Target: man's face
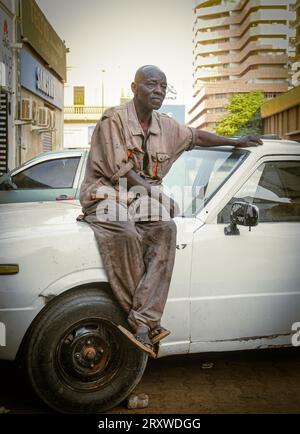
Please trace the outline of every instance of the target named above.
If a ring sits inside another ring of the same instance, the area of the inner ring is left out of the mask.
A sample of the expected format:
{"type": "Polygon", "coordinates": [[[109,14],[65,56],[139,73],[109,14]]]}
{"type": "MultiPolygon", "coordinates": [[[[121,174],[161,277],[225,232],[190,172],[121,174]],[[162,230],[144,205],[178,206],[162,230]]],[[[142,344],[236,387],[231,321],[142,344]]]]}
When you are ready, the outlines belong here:
{"type": "Polygon", "coordinates": [[[136,101],[144,108],[148,110],[158,110],[161,106],[166,95],[167,85],[166,76],[159,70],[152,69],[145,72],[140,78],[137,82],[132,83],[132,90],[134,94],[136,101]]]}

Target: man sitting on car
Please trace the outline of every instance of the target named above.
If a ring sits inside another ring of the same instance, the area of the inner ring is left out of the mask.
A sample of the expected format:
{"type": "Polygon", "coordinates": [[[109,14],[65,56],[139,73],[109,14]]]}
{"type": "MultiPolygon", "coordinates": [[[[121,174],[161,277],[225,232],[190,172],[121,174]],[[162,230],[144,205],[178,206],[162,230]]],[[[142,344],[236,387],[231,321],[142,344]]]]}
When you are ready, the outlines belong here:
{"type": "Polygon", "coordinates": [[[121,307],[125,310],[128,316],[128,323],[133,332],[119,325],[119,328],[134,344],[151,357],[155,358],[154,345],[171,333],[160,325],[161,319],[167,298],[174,263],[176,244],[176,226],[173,219],[177,212],[177,204],[162,191],[161,184],[162,180],[176,159],[185,151],[193,149],[196,145],[205,147],[231,145],[237,147],[246,147],[262,145],[261,140],[253,136],[231,139],[178,124],[174,119],[154,111],[160,108],[166,95],[167,83],[165,74],[156,66],[147,65],[138,69],[131,87],[134,96],[132,100],[120,106],[106,110],[94,131],[84,180],[81,189],[80,197],[85,221],[89,223],[94,231],[101,256],[112,290],[121,307]],[[117,204],[117,213],[111,213],[112,203],[117,204]],[[159,205],[154,213],[150,209],[154,202],[159,205]],[[131,189],[128,194],[124,194],[124,180],[127,185],[126,190],[131,189]]]}

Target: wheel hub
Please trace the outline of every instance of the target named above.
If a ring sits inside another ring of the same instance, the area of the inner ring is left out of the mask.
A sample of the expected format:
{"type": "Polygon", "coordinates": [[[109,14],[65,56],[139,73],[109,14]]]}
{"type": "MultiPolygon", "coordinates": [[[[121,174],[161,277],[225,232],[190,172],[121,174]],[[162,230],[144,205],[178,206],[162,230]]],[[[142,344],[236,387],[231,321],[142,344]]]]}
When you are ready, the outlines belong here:
{"type": "Polygon", "coordinates": [[[109,381],[115,374],[119,368],[119,357],[121,349],[111,323],[99,321],[85,322],[72,327],[62,339],[57,352],[57,364],[60,374],[64,379],[68,383],[74,388],[74,383],[77,383],[79,390],[94,388],[109,381]]]}

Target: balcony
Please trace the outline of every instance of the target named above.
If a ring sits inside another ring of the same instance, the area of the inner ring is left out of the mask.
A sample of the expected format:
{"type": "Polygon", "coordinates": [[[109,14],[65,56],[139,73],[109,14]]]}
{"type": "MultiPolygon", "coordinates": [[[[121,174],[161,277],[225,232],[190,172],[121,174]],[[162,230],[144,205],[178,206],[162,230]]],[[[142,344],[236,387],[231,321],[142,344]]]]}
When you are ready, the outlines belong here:
{"type": "Polygon", "coordinates": [[[101,106],[65,106],[64,111],[65,114],[101,114],[106,108],[103,109],[101,106]]]}
{"type": "Polygon", "coordinates": [[[221,66],[198,68],[198,70],[196,66],[196,74],[198,78],[206,78],[218,76],[220,77],[223,76],[227,77],[234,76],[239,76],[239,78],[242,78],[248,69],[257,66],[256,72],[269,70],[272,71],[276,70],[280,68],[280,77],[286,77],[281,74],[283,74],[282,70],[286,72],[284,65],[286,65],[288,59],[286,55],[255,55],[249,57],[237,67],[229,67],[225,68],[221,66]],[[259,66],[264,64],[264,67],[259,66]]]}
{"type": "Polygon", "coordinates": [[[222,51],[235,50],[242,49],[248,42],[250,38],[261,37],[269,36],[268,41],[266,39],[263,43],[272,43],[273,48],[278,49],[277,44],[282,45],[282,41],[286,41],[286,35],[291,32],[286,25],[277,25],[263,24],[259,24],[255,27],[250,27],[246,33],[239,39],[233,41],[213,43],[205,45],[202,45],[200,41],[197,42],[195,49],[195,55],[203,53],[215,54],[216,55],[218,51],[222,51]],[[272,38],[273,35],[277,36],[281,36],[285,39],[272,38]]]}
{"type": "MultiPolygon", "coordinates": [[[[247,0],[241,0],[238,4],[234,5],[235,4],[221,4],[216,6],[208,7],[201,7],[195,10],[196,16],[201,17],[212,15],[217,15],[223,13],[230,12],[232,11],[237,13],[233,17],[237,19],[237,20],[241,20],[246,13],[247,13],[249,9],[256,7],[270,6],[270,0],[252,0],[251,3],[247,0]]],[[[290,0],[272,0],[272,7],[278,6],[280,7],[284,6],[288,6],[290,0]]]]}
{"type": "Polygon", "coordinates": [[[97,122],[104,112],[108,107],[94,106],[76,106],[64,106],[64,122],[97,122]]]}
{"type": "Polygon", "coordinates": [[[218,14],[233,11],[237,11],[243,8],[243,7],[247,1],[248,0],[244,0],[240,2],[236,5],[228,4],[224,4],[224,3],[219,5],[207,7],[201,7],[201,4],[205,2],[200,0],[198,4],[200,7],[196,8],[195,12],[197,16],[205,16],[218,14]]]}
{"type": "Polygon", "coordinates": [[[205,41],[215,39],[234,37],[241,37],[247,30],[251,26],[255,23],[265,22],[264,24],[271,25],[287,25],[279,21],[286,21],[291,20],[295,17],[295,13],[287,11],[279,10],[269,11],[271,10],[263,10],[261,11],[253,12],[249,14],[242,24],[229,28],[229,25],[221,20],[217,20],[209,26],[205,21],[204,23],[200,22],[195,27],[196,35],[201,41],[205,41]],[[226,28],[217,30],[219,25],[222,25],[226,28]],[[206,27],[206,31],[201,31],[201,29],[205,29],[206,27]],[[269,21],[271,23],[266,23],[269,21]]]}
{"type": "Polygon", "coordinates": [[[247,24],[247,23],[252,22],[263,20],[292,20],[295,16],[295,12],[290,11],[281,9],[262,9],[255,11],[249,13],[250,9],[254,8],[253,4],[248,3],[247,7],[243,11],[241,14],[228,17],[221,18],[217,18],[206,20],[199,18],[195,23],[194,28],[194,32],[203,29],[211,28],[213,29],[219,26],[228,26],[233,25],[238,26],[240,32],[242,32],[247,24]]]}

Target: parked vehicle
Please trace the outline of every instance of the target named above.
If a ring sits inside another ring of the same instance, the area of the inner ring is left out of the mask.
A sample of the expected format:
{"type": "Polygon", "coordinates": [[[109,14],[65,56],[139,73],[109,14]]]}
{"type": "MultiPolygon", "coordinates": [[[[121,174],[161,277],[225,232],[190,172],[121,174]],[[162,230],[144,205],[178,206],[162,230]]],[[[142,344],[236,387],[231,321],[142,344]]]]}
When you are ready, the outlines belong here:
{"type": "Polygon", "coordinates": [[[33,202],[63,200],[71,200],[79,198],[79,188],[83,179],[88,151],[86,148],[81,150],[68,150],[48,152],[42,154],[32,159],[8,173],[0,177],[0,203],[33,202]]]}
{"type": "MultiPolygon", "coordinates": [[[[264,140],[264,146],[246,149],[222,148],[199,148],[182,154],[166,177],[166,187],[181,186],[191,187],[191,193],[181,208],[181,215],[175,219],[178,233],[175,265],[168,300],[161,323],[172,332],[160,345],[158,357],[175,354],[253,349],[292,345],[293,324],[300,321],[300,144],[292,141],[264,140]],[[200,191],[205,198],[199,201],[200,191]]],[[[13,203],[0,205],[0,359],[12,360],[21,356],[33,389],[44,402],[57,411],[73,413],[101,412],[115,406],[127,397],[143,375],[148,357],[129,342],[118,330],[117,324],[127,325],[126,317],[112,295],[91,228],[87,223],[75,221],[81,209],[77,200],[38,203],[13,203]]]]}

